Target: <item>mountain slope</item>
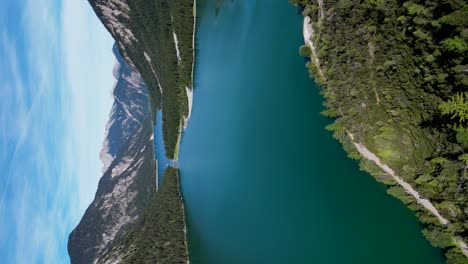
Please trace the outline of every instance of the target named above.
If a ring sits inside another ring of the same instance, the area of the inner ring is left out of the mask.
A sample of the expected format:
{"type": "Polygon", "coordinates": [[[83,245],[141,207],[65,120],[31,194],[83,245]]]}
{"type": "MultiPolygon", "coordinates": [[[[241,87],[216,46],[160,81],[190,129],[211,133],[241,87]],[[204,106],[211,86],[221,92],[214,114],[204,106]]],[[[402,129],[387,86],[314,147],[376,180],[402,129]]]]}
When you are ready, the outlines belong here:
{"type": "Polygon", "coordinates": [[[194,14],[194,0],[185,0],[89,0],[95,12],[116,41],[121,52],[126,61],[140,73],[147,84],[153,109],[153,117],[155,117],[156,108],[162,108],[163,116],[163,131],[166,150],[166,155],[171,159],[176,159],[177,146],[183,123],[183,118],[189,115],[188,95],[192,89],[194,14]]]}
{"type": "Polygon", "coordinates": [[[149,113],[150,106],[149,101],[147,88],[139,73],[135,71],[132,67],[129,67],[125,61],[120,55],[118,48],[115,44],[112,50],[116,56],[117,60],[113,70],[113,74],[116,81],[113,92],[114,101],[106,128],[106,135],[103,147],[100,155],[101,159],[104,164],[103,173],[105,172],[112,161],[120,152],[123,146],[122,142],[127,142],[133,133],[149,113]]]}
{"type": "Polygon", "coordinates": [[[104,174],[99,182],[98,189],[94,200],[85,213],[79,224],[69,236],[68,250],[70,255],[71,263],[96,263],[99,257],[128,231],[149,204],[156,191],[156,166],[153,136],[153,124],[147,90],[139,74],[123,61],[116,48],[114,50],[118,63],[114,69],[114,73],[117,80],[114,91],[115,100],[107,127],[107,136],[103,145],[101,157],[105,156],[104,161],[104,174]]]}
{"type": "MultiPolygon", "coordinates": [[[[162,110],[163,134],[167,158],[177,159],[177,151],[183,124],[185,126],[190,113],[192,86],[194,31],[194,0],[89,0],[96,14],[114,38],[121,57],[116,53],[119,63],[113,70],[118,79],[114,92],[115,101],[107,128],[107,136],[100,156],[104,164],[104,174],[100,181],[95,199],[86,212],[77,228],[70,235],[68,249],[72,263],[97,263],[104,256],[120,256],[121,249],[114,247],[121,244],[124,237],[140,232],[140,229],[153,228],[136,224],[141,215],[157,214],[154,219],[163,226],[169,224],[163,221],[177,219],[178,231],[185,229],[185,220],[183,216],[182,201],[178,188],[168,188],[160,194],[156,195],[156,166],[153,137],[153,129],[158,108],[162,110]],[[173,203],[169,204],[165,197],[169,197],[173,203]],[[155,207],[165,211],[154,212],[155,207]]],[[[166,246],[164,251],[158,253],[158,259],[165,259],[167,250],[175,253],[169,259],[187,261],[185,233],[175,232],[177,240],[166,246]]],[[[165,239],[162,233],[157,242],[151,241],[156,244],[165,239]]]]}
{"type": "Polygon", "coordinates": [[[128,233],[125,237],[102,257],[98,263],[104,264],[117,263],[154,263],[183,264],[188,263],[188,255],[185,234],[184,209],[179,188],[179,172],[176,168],[169,167],[164,174],[161,186],[153,200],[137,223],[134,229],[128,233]]]}

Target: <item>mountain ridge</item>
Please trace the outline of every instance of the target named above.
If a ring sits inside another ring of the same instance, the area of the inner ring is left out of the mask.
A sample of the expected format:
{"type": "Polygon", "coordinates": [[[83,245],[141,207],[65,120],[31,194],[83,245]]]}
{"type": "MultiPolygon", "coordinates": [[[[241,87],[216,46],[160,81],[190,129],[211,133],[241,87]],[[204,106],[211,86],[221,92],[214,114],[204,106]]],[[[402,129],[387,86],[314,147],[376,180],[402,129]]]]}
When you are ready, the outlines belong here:
{"type": "Polygon", "coordinates": [[[126,256],[132,258],[135,252],[132,247],[118,248],[114,246],[131,241],[132,235],[146,229],[157,229],[158,241],[151,241],[152,237],[145,237],[141,244],[153,243],[157,246],[159,241],[174,240],[157,254],[150,252],[153,259],[177,259],[187,263],[188,259],[185,232],[185,222],[182,197],[179,190],[179,171],[171,167],[167,169],[161,188],[157,190],[157,176],[153,130],[158,109],[162,110],[162,129],[167,158],[177,160],[178,145],[183,127],[187,122],[190,112],[189,106],[193,89],[192,75],[193,71],[194,19],[194,0],[179,0],[175,1],[161,0],[88,0],[98,17],[115,40],[114,52],[118,55],[118,64],[113,68],[114,75],[120,75],[114,91],[115,100],[106,130],[106,138],[100,155],[105,173],[100,180],[95,199],[85,213],[79,225],[70,235],[68,247],[71,263],[99,263],[104,256],[126,256]],[[149,221],[138,220],[143,216],[155,216],[149,221]],[[179,224],[173,225],[164,222],[168,219],[179,224]]]}
{"type": "Polygon", "coordinates": [[[123,61],[117,49],[113,49],[120,66],[119,71],[115,72],[117,79],[114,91],[115,101],[109,119],[106,138],[101,153],[111,156],[104,160],[103,170],[105,171],[99,183],[95,198],[86,211],[77,227],[73,230],[69,237],[68,249],[70,257],[72,263],[96,263],[99,256],[117,240],[121,238],[130,229],[149,203],[157,188],[156,164],[153,137],[153,125],[146,87],[139,74],[123,61]],[[133,82],[128,82],[129,78],[133,78],[133,82]],[[138,108],[134,105],[138,103],[138,108]]]}

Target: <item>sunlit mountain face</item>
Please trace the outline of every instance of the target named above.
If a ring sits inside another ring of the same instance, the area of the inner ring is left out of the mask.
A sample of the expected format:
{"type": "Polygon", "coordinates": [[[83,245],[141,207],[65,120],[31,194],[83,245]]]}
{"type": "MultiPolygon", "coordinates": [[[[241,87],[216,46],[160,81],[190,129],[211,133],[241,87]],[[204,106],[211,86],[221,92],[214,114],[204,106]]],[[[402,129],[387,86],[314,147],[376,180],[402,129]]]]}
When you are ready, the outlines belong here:
{"type": "Polygon", "coordinates": [[[56,1],[52,0],[3,0],[0,12],[0,117],[0,207],[0,263],[69,263],[66,247],[68,235],[78,223],[94,195],[101,172],[102,166],[99,156],[104,137],[105,127],[113,100],[111,90],[115,80],[111,71],[115,61],[112,51],[113,41],[97,19],[85,1],[77,0],[56,1]]]}

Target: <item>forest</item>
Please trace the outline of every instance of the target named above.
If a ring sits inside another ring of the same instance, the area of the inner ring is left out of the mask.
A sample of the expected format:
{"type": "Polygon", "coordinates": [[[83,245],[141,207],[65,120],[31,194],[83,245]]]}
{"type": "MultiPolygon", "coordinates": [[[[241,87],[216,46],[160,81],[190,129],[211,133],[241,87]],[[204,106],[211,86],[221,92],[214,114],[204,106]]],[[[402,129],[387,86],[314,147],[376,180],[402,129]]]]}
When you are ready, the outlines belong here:
{"type": "Polygon", "coordinates": [[[160,188],[147,208],[139,219],[132,230],[110,250],[101,257],[98,263],[117,263],[113,260],[119,259],[119,263],[147,263],[170,264],[185,264],[188,260],[186,239],[185,236],[185,219],[182,199],[179,186],[179,172],[177,168],[168,167],[165,172],[163,178],[160,188]]]}
{"type": "Polygon", "coordinates": [[[193,49],[192,45],[194,25],[193,0],[140,0],[124,1],[128,7],[121,7],[117,16],[118,24],[128,28],[132,37],[127,33],[117,32],[112,22],[100,6],[99,1],[89,0],[98,16],[106,26],[116,41],[122,54],[129,64],[136,68],[143,78],[148,87],[153,108],[153,115],[155,119],[157,108],[162,109],[163,117],[163,132],[167,158],[176,159],[176,150],[182,127],[183,116],[188,114],[188,101],[185,87],[192,88],[193,49]],[[180,60],[179,62],[174,34],[177,38],[180,60]]]}
{"type": "MultiPolygon", "coordinates": [[[[182,127],[182,117],[188,113],[188,104],[185,87],[192,87],[192,77],[193,53],[192,42],[194,18],[193,13],[193,0],[180,0],[176,1],[160,0],[154,1],[142,0],[129,1],[131,24],[130,26],[136,34],[139,41],[140,48],[134,51],[140,55],[136,61],[136,65],[145,80],[150,79],[153,74],[151,68],[143,65],[148,65],[142,53],[147,52],[159,77],[162,93],[159,106],[162,110],[163,116],[163,132],[167,158],[176,159],[175,155],[178,141],[182,127]],[[181,61],[178,63],[173,32],[177,35],[181,61]]],[[[157,82],[154,87],[158,87],[157,82]]]]}
{"type": "MultiPolygon", "coordinates": [[[[119,50],[126,62],[140,73],[148,88],[154,128],[157,109],[162,110],[163,135],[166,154],[169,159],[177,160],[177,153],[178,143],[182,130],[183,119],[188,113],[188,101],[186,87],[193,90],[192,71],[193,67],[194,5],[194,0],[122,0],[118,1],[96,0],[89,0],[92,7],[117,43],[119,50]]],[[[112,248],[106,251],[97,263],[159,263],[164,264],[187,263],[188,259],[185,232],[185,222],[183,204],[179,186],[179,170],[168,166],[164,174],[162,183],[157,191],[149,194],[144,197],[150,203],[136,221],[135,225],[121,238],[116,239],[112,244],[112,248]]],[[[151,186],[140,180],[137,185],[142,187],[151,186]]],[[[152,177],[144,180],[153,180],[152,177]]]]}
{"type": "MultiPolygon", "coordinates": [[[[372,0],[290,0],[302,10],[303,15],[311,18],[314,33],[313,40],[320,66],[310,60],[307,64],[310,74],[321,87],[327,109],[322,114],[331,118],[333,123],[326,127],[341,142],[351,158],[360,159],[361,168],[389,186],[388,193],[400,199],[418,216],[424,227],[423,233],[434,246],[442,248],[450,264],[468,263],[468,258],[461,252],[460,241],[468,241],[468,61],[468,4],[461,0],[396,1],[372,0]],[[357,140],[379,156],[380,160],[390,167],[424,197],[430,200],[449,223],[443,225],[390,177],[383,172],[376,164],[361,158],[348,136],[348,132],[354,134],[357,140]]],[[[314,56],[308,46],[302,46],[298,52],[303,56],[314,56]]]]}

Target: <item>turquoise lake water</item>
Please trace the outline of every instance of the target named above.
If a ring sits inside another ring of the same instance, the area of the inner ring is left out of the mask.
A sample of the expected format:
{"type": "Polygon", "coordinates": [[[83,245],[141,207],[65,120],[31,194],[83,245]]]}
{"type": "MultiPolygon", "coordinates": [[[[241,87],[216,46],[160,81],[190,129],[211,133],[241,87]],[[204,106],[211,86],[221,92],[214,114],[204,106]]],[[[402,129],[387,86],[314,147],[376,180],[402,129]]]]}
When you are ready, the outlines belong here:
{"type": "Polygon", "coordinates": [[[157,161],[158,179],[158,185],[162,184],[162,179],[165,171],[169,165],[172,165],[172,161],[168,158],[167,158],[165,149],[164,144],[162,128],[162,113],[159,109],[159,111],[157,111],[156,124],[156,125],[154,129],[154,136],[155,152],[155,156],[157,161]]]}
{"type": "Polygon", "coordinates": [[[413,213],[399,201],[386,194],[386,187],[359,170],[357,162],[347,158],[341,146],[324,127],[332,121],[318,114],[323,110],[319,89],[309,77],[304,65],[306,61],[298,55],[298,47],[303,44],[302,29],[302,15],[285,0],[198,0],[194,105],[191,119],[181,141],[179,160],[183,195],[185,200],[190,258],[190,264],[310,263],[329,264],[439,264],[444,263],[440,250],[433,248],[421,233],[421,227],[413,213]]]}

